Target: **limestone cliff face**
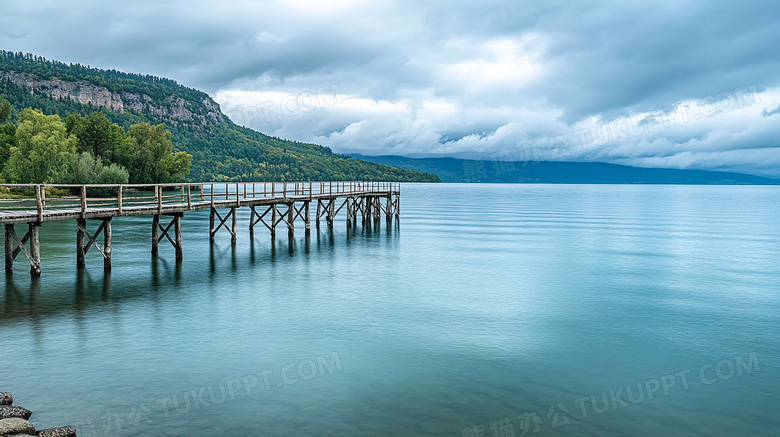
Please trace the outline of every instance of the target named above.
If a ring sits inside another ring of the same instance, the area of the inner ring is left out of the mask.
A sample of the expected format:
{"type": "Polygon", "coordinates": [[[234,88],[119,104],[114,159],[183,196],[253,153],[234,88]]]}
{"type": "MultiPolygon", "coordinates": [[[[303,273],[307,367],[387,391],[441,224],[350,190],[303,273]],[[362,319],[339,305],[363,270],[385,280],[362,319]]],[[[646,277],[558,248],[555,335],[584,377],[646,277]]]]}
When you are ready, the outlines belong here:
{"type": "Polygon", "coordinates": [[[9,80],[15,84],[29,88],[38,94],[42,94],[54,99],[68,99],[83,104],[88,104],[121,113],[127,110],[151,114],[173,125],[178,125],[181,121],[203,126],[217,122],[222,117],[219,105],[207,96],[200,103],[204,107],[196,109],[197,103],[188,101],[180,97],[170,96],[161,101],[156,100],[145,94],[137,94],[125,92],[120,95],[86,81],[66,81],[55,78],[43,80],[26,73],[0,71],[0,80],[9,80]]]}
{"type": "Polygon", "coordinates": [[[0,79],[8,79],[14,84],[26,87],[40,92],[47,95],[52,98],[59,99],[68,98],[82,104],[91,104],[98,107],[103,107],[120,113],[124,111],[122,99],[117,93],[112,93],[107,89],[103,87],[99,87],[85,81],[63,81],[58,79],[40,80],[30,74],[13,72],[0,72],[0,79]]]}

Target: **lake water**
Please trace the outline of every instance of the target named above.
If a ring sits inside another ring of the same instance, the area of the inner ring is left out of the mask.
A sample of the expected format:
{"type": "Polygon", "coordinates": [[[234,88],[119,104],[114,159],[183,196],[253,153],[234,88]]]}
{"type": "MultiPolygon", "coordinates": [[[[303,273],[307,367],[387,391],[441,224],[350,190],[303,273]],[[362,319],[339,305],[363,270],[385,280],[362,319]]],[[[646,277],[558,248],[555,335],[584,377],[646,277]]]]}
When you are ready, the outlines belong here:
{"type": "Polygon", "coordinates": [[[183,219],[184,263],[176,265],[170,244],[161,245],[157,261],[150,257],[150,217],[114,219],[113,271],[107,276],[94,249],[87,256],[87,269],[75,272],[75,222],[45,223],[41,229],[43,276],[33,282],[21,260],[0,295],[0,390],[13,392],[17,404],[36,412],[31,419],[38,428],[74,424],[82,436],[203,436],[226,435],[309,436],[673,436],[780,435],[780,191],[777,187],[721,186],[668,186],[404,184],[402,188],[401,220],[391,228],[347,230],[342,215],[331,234],[324,227],[306,240],[300,226],[292,242],[283,231],[273,242],[267,232],[248,233],[248,209],[240,210],[238,243],[231,248],[229,234],[221,230],[213,247],[208,243],[208,211],[187,213],[183,219]]]}

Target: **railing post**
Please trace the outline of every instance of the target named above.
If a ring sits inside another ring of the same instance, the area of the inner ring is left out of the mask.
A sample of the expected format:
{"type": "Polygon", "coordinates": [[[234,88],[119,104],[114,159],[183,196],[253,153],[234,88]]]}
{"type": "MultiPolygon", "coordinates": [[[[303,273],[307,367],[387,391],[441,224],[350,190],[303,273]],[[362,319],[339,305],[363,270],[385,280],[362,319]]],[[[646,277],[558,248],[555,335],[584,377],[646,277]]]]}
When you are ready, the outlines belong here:
{"type": "Polygon", "coordinates": [[[156,190],[157,194],[157,201],[158,215],[161,214],[162,210],[162,195],[163,191],[161,186],[157,185],[155,185],[156,190]]]}
{"type": "Polygon", "coordinates": [[[236,192],[236,206],[238,206],[240,205],[239,188],[239,184],[237,183],[235,184],[236,192]]]}
{"type": "Polygon", "coordinates": [[[86,194],[86,186],[82,185],[81,187],[80,198],[81,217],[83,220],[86,216],[87,201],[86,194]]]}
{"type": "Polygon", "coordinates": [[[122,216],[123,210],[123,186],[120,184],[118,187],[117,200],[118,210],[118,214],[122,216]]]}
{"type": "Polygon", "coordinates": [[[191,209],[192,209],[191,194],[191,186],[189,185],[187,185],[187,200],[188,210],[191,209]]]}
{"type": "Polygon", "coordinates": [[[214,183],[210,184],[210,205],[213,210],[214,204],[214,183]]]}
{"type": "Polygon", "coordinates": [[[36,188],[36,203],[38,219],[38,223],[43,221],[43,188],[41,185],[37,185],[36,188]]]}

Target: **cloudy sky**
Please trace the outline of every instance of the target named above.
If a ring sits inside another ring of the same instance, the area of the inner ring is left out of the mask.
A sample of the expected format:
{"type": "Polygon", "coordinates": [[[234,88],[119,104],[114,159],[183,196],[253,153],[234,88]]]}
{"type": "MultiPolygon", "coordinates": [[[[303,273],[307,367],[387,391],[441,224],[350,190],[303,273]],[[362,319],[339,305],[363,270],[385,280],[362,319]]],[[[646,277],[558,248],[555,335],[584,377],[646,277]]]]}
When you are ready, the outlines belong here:
{"type": "Polygon", "coordinates": [[[211,94],[234,121],[272,135],[330,146],[335,152],[373,155],[448,156],[484,159],[601,161],[643,166],[731,170],[780,177],[780,7],[774,1],[612,1],[600,0],[560,1],[482,0],[478,1],[290,0],[214,2],[200,1],[115,1],[81,0],[59,1],[3,0],[0,9],[0,48],[34,53],[51,59],[168,77],[211,94]]]}

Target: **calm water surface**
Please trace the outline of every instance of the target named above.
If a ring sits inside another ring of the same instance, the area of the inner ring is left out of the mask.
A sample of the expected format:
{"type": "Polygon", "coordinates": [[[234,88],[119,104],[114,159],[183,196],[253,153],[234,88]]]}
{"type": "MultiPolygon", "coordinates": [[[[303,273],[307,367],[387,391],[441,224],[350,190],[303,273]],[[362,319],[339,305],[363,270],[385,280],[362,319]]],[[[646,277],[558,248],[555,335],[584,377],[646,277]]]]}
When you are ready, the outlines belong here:
{"type": "Polygon", "coordinates": [[[777,187],[683,186],[463,185],[403,185],[400,224],[347,232],[342,216],[332,233],[314,230],[307,240],[300,229],[291,242],[283,232],[273,242],[265,231],[248,235],[248,210],[240,210],[238,244],[231,248],[229,234],[218,234],[215,246],[208,245],[208,212],[188,213],[183,220],[185,261],[177,266],[170,245],[161,246],[159,259],[150,259],[150,218],[114,219],[114,270],[106,276],[98,253],[88,253],[86,270],[75,271],[75,223],[45,223],[42,228],[43,277],[32,282],[21,260],[0,296],[0,390],[14,392],[17,403],[36,412],[31,419],[40,428],[74,423],[82,436],[198,435],[341,436],[518,436],[522,435],[589,436],[780,436],[780,191],[777,187]]]}

